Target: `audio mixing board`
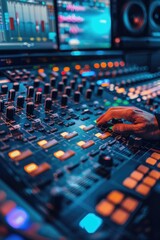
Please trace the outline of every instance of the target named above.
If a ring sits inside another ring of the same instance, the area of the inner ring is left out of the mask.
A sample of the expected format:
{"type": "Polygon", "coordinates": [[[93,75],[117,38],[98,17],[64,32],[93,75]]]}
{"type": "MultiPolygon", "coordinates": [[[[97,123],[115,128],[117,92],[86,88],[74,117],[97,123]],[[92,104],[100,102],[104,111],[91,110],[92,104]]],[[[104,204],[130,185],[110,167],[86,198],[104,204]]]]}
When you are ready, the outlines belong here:
{"type": "Polygon", "coordinates": [[[0,217],[1,221],[0,234],[3,239],[82,239],[127,240],[138,239],[148,240],[152,239],[158,240],[160,237],[156,219],[160,211],[159,205],[160,149],[158,142],[148,142],[134,136],[121,136],[112,132],[112,125],[119,120],[114,119],[98,128],[96,124],[96,119],[109,108],[115,106],[126,106],[135,105],[148,111],[159,112],[159,72],[150,73],[147,66],[126,65],[122,58],[109,61],[90,61],[90,64],[83,62],[64,63],[23,68],[13,68],[5,69],[1,72],[0,83],[1,87],[0,112],[0,158],[1,166],[0,170],[2,178],[0,185],[0,217]]]}

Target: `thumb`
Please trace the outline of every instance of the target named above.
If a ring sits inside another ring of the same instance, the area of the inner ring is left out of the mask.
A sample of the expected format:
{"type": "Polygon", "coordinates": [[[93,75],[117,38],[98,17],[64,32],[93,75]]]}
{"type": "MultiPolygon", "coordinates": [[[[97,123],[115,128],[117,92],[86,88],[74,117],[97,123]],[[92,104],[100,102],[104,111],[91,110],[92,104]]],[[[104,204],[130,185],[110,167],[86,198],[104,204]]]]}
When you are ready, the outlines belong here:
{"type": "Polygon", "coordinates": [[[135,128],[135,125],[133,124],[116,124],[114,125],[112,130],[114,131],[112,132],[121,133],[130,133],[134,132],[135,128]]]}

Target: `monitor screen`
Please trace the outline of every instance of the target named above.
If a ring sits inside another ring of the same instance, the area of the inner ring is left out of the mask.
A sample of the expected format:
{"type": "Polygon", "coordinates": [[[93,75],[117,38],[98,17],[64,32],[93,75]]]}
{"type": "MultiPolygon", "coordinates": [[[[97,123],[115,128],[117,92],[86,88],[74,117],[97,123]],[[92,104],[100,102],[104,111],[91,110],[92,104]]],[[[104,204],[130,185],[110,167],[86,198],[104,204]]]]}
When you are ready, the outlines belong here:
{"type": "Polygon", "coordinates": [[[58,20],[60,39],[60,50],[83,49],[102,49],[111,47],[111,15],[110,0],[71,0],[73,1],[67,0],[58,0],[58,20]]]}
{"type": "Polygon", "coordinates": [[[44,1],[40,0],[0,0],[0,23],[1,21],[0,28],[0,50],[8,50],[12,49],[16,50],[23,49],[57,49],[57,42],[55,18],[55,14],[53,0],[48,0],[44,1]]]}

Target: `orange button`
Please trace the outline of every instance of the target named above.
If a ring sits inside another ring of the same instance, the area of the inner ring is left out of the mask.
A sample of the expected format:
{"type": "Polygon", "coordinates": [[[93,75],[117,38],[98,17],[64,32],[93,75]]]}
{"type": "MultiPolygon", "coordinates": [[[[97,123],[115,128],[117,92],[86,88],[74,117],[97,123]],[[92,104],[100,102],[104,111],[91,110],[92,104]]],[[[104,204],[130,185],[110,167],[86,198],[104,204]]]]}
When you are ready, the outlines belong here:
{"type": "Polygon", "coordinates": [[[144,165],[140,165],[137,169],[139,171],[145,174],[149,171],[149,168],[144,165]]]}
{"type": "Polygon", "coordinates": [[[158,171],[154,170],[152,170],[149,174],[149,176],[158,180],[160,177],[160,173],[158,171]]]}
{"type": "Polygon", "coordinates": [[[148,163],[150,165],[154,166],[157,162],[158,161],[153,158],[150,157],[146,159],[146,163],[148,163]]]}
{"type": "Polygon", "coordinates": [[[124,195],[124,194],[118,191],[112,191],[107,197],[107,199],[115,204],[117,204],[121,203],[122,199],[123,201],[124,195]]]}
{"type": "Polygon", "coordinates": [[[106,216],[104,217],[110,216],[113,211],[115,207],[113,204],[105,200],[102,200],[96,207],[96,211],[101,215],[106,216]]]}
{"type": "Polygon", "coordinates": [[[158,162],[157,167],[160,168],[160,163],[159,164],[158,162]]]}
{"type": "Polygon", "coordinates": [[[127,221],[130,215],[129,213],[121,209],[117,209],[112,215],[111,217],[112,221],[113,221],[118,224],[121,225],[125,224],[127,221]]]}
{"type": "Polygon", "coordinates": [[[121,206],[126,210],[130,212],[133,212],[137,207],[139,203],[137,200],[130,197],[127,198],[123,201],[121,206]]]}
{"type": "Polygon", "coordinates": [[[154,178],[148,176],[144,178],[143,183],[144,183],[149,186],[152,187],[155,185],[156,181],[154,178]]]}
{"type": "Polygon", "coordinates": [[[145,196],[147,196],[149,193],[151,188],[148,186],[144,184],[139,184],[136,189],[137,192],[145,196]]]}
{"type": "Polygon", "coordinates": [[[142,180],[142,179],[144,175],[145,174],[138,172],[140,171],[133,171],[130,176],[131,177],[138,181],[142,180]]]}
{"type": "Polygon", "coordinates": [[[24,165],[24,170],[29,174],[38,169],[38,165],[35,164],[35,163],[31,163],[29,164],[25,166],[24,165]]]}
{"type": "Polygon", "coordinates": [[[123,181],[123,185],[128,188],[130,189],[134,189],[137,184],[137,181],[131,178],[127,178],[123,181]]]}
{"type": "Polygon", "coordinates": [[[160,160],[160,154],[156,152],[155,152],[153,153],[152,153],[151,157],[157,160],[160,160]]]}
{"type": "Polygon", "coordinates": [[[0,211],[2,215],[6,215],[12,210],[16,207],[16,203],[13,201],[10,200],[3,203],[5,204],[1,205],[0,210],[0,211]]]}

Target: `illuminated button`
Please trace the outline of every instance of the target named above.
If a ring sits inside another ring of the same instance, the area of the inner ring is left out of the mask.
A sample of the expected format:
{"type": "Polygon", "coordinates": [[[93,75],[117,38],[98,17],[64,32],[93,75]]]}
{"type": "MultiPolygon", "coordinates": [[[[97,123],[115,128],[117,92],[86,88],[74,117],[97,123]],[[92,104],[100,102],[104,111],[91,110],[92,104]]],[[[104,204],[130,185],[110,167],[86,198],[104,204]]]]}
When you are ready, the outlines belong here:
{"type": "Polygon", "coordinates": [[[160,168],[160,163],[159,164],[158,162],[157,167],[160,168]]]}
{"type": "Polygon", "coordinates": [[[131,177],[138,181],[140,181],[143,177],[144,175],[138,171],[133,171],[130,176],[131,177]]]}
{"type": "Polygon", "coordinates": [[[8,156],[13,160],[17,157],[21,155],[21,152],[19,150],[15,150],[13,151],[8,153],[8,156]]]}
{"type": "Polygon", "coordinates": [[[37,167],[35,167],[35,170],[31,171],[29,174],[33,177],[37,176],[51,169],[51,166],[47,163],[43,163],[37,167]]]}
{"type": "Polygon", "coordinates": [[[66,151],[68,152],[59,151],[55,153],[54,154],[55,157],[62,161],[66,160],[71,157],[75,155],[75,152],[71,150],[66,151]]]}
{"type": "Polygon", "coordinates": [[[5,216],[6,215],[12,210],[16,207],[16,203],[13,201],[10,200],[5,202],[1,205],[0,210],[1,214],[5,216]]]}
{"type": "Polygon", "coordinates": [[[160,154],[155,152],[153,154],[152,152],[151,158],[153,158],[157,160],[160,160],[160,154]]]}
{"type": "Polygon", "coordinates": [[[123,181],[123,185],[128,188],[130,189],[134,189],[136,187],[137,183],[137,181],[131,178],[127,178],[123,181]]]}
{"type": "Polygon", "coordinates": [[[64,132],[60,134],[62,137],[66,137],[64,136],[68,135],[68,132],[64,132]]]}
{"type": "Polygon", "coordinates": [[[37,143],[37,144],[41,147],[47,143],[47,141],[46,140],[42,140],[37,143]]]}
{"type": "Polygon", "coordinates": [[[94,214],[92,213],[87,214],[81,221],[80,220],[79,226],[87,232],[87,233],[92,234],[96,232],[102,224],[102,219],[94,214]]]}
{"type": "MultiPolygon", "coordinates": [[[[29,150],[27,150],[23,152],[20,152],[20,156],[18,153],[16,157],[15,155],[13,159],[13,156],[11,159],[14,161],[19,161],[24,160],[24,159],[29,157],[32,156],[33,153],[29,150]]],[[[11,155],[12,157],[12,154],[11,155]]]]}
{"type": "Polygon", "coordinates": [[[86,126],[85,125],[81,125],[81,126],[78,127],[83,130],[86,126]]]}
{"type": "Polygon", "coordinates": [[[137,169],[138,171],[143,173],[146,174],[149,170],[149,168],[143,165],[140,165],[137,169]]]}
{"type": "Polygon", "coordinates": [[[38,145],[42,147],[43,149],[47,149],[59,143],[54,139],[52,139],[52,140],[47,142],[46,140],[41,140],[43,141],[38,142],[38,145]]]}
{"type": "Polygon", "coordinates": [[[55,151],[54,156],[59,159],[61,157],[64,155],[64,152],[60,150],[56,152],[55,151]]]}
{"type": "Polygon", "coordinates": [[[27,212],[23,209],[19,207],[17,207],[11,211],[6,217],[6,221],[12,228],[17,229],[23,229],[23,230],[28,228],[29,226],[29,216],[27,212]]]}
{"type": "Polygon", "coordinates": [[[158,180],[160,177],[160,173],[158,171],[154,170],[152,170],[149,174],[149,176],[153,178],[158,180]]]}
{"type": "Polygon", "coordinates": [[[24,167],[24,170],[29,174],[34,171],[38,169],[38,165],[34,164],[36,163],[32,163],[27,165],[24,167]]]}
{"type": "Polygon", "coordinates": [[[111,136],[112,135],[108,132],[106,132],[100,136],[100,139],[103,140],[111,136]]]}
{"type": "Polygon", "coordinates": [[[83,141],[81,141],[76,144],[80,147],[81,147],[86,143],[83,141]]]}
{"type": "Polygon", "coordinates": [[[94,135],[98,138],[101,138],[99,137],[103,134],[100,133],[98,133],[94,135]]]}
{"type": "Polygon", "coordinates": [[[139,203],[137,200],[130,197],[126,198],[122,203],[121,206],[126,210],[130,212],[133,212],[137,207],[139,203]]]}
{"type": "Polygon", "coordinates": [[[112,215],[111,217],[112,221],[119,225],[122,225],[126,223],[130,215],[129,213],[121,209],[117,209],[112,215]]]}
{"type": "Polygon", "coordinates": [[[154,166],[157,162],[158,161],[153,158],[150,157],[146,159],[146,163],[148,163],[150,165],[154,166]]]}
{"type": "Polygon", "coordinates": [[[136,189],[136,192],[140,193],[142,195],[147,196],[149,193],[151,188],[148,186],[144,184],[139,184],[136,189]]]}
{"type": "Polygon", "coordinates": [[[149,186],[152,187],[156,184],[156,180],[153,178],[148,176],[144,178],[143,183],[144,183],[149,186]]]}
{"type": "Polygon", "coordinates": [[[71,133],[67,133],[67,132],[61,134],[62,135],[63,134],[63,137],[68,140],[73,138],[74,137],[78,135],[79,134],[75,131],[71,133]]]}
{"type": "Polygon", "coordinates": [[[109,216],[110,216],[114,209],[115,208],[113,204],[105,200],[102,200],[96,207],[96,211],[101,215],[106,217],[109,216]]]}
{"type": "Polygon", "coordinates": [[[94,145],[95,143],[95,142],[91,140],[86,142],[85,143],[85,144],[81,146],[83,149],[86,149],[94,145]]]}
{"type": "Polygon", "coordinates": [[[93,129],[94,127],[94,125],[90,124],[92,125],[86,126],[82,129],[85,131],[89,131],[93,129]]]}
{"type": "Polygon", "coordinates": [[[121,203],[122,199],[123,201],[124,195],[124,194],[118,191],[112,191],[107,197],[108,200],[115,204],[117,204],[121,203]]]}

